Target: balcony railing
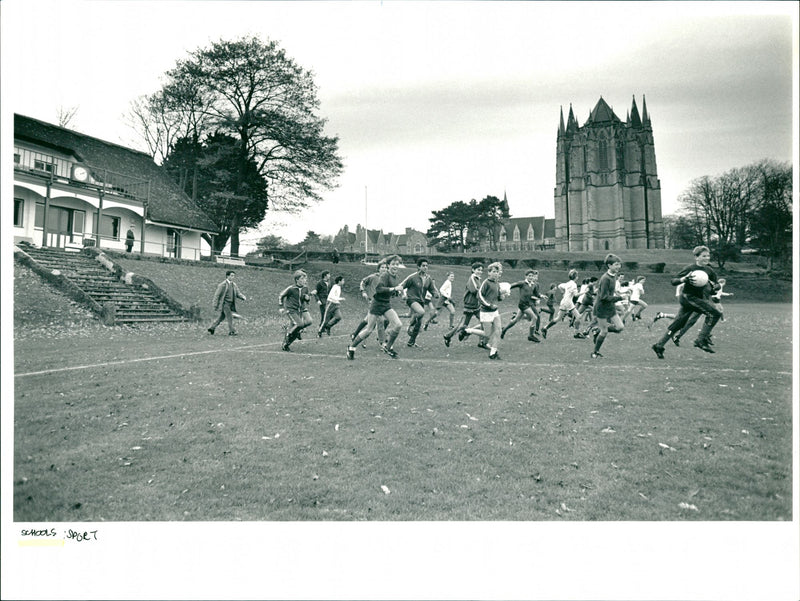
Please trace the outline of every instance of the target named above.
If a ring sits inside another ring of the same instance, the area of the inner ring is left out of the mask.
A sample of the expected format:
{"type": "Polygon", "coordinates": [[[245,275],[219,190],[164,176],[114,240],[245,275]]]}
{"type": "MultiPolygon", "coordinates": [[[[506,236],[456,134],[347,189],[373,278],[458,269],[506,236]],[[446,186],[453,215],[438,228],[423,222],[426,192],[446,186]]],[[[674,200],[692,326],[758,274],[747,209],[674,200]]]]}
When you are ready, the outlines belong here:
{"type": "Polygon", "coordinates": [[[14,147],[14,164],[15,170],[29,173],[39,176],[50,178],[54,181],[68,181],[70,184],[105,194],[109,194],[143,202],[148,202],[150,190],[150,180],[116,172],[83,163],[76,163],[53,155],[18,147],[14,147]],[[89,174],[82,182],[74,177],[74,170],[76,166],[84,167],[89,174]]]}

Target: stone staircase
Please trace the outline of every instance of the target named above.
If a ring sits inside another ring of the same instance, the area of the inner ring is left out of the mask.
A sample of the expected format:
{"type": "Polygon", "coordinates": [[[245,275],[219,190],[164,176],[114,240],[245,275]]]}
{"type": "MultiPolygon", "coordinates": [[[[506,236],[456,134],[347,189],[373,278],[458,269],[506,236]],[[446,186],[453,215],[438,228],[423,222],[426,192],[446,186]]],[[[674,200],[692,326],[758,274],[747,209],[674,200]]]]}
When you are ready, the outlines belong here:
{"type": "Polygon", "coordinates": [[[20,247],[42,267],[50,271],[58,270],[101,306],[111,303],[115,305],[114,324],[134,324],[190,321],[158,298],[154,292],[140,285],[124,283],[95,259],[81,253],[71,252],[56,248],[42,248],[26,245],[20,247]]]}

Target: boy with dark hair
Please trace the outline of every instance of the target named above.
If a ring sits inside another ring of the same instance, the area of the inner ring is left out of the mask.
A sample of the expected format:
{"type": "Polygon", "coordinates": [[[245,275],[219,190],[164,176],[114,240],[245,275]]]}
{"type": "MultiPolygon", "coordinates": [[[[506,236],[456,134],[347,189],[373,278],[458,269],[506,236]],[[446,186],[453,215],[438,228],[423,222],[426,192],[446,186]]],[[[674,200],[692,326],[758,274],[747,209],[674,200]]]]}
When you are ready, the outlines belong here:
{"type": "Polygon", "coordinates": [[[597,322],[597,331],[594,338],[594,347],[591,357],[596,358],[602,357],[599,351],[603,344],[608,333],[620,333],[625,329],[615,305],[620,299],[616,286],[618,272],[621,267],[621,261],[619,257],[610,253],[606,257],[604,262],[608,271],[600,277],[594,308],[594,315],[597,322]]]}
{"type": "Polygon", "coordinates": [[[458,324],[443,335],[444,340],[446,347],[450,346],[451,339],[457,332],[459,341],[463,341],[467,335],[465,330],[473,317],[479,318],[480,303],[478,299],[478,293],[481,283],[481,277],[483,270],[483,263],[479,262],[474,262],[471,266],[472,273],[469,278],[465,286],[465,290],[463,300],[463,314],[458,324]]]}
{"type": "Polygon", "coordinates": [[[299,339],[301,331],[312,323],[308,308],[311,295],[307,287],[307,275],[302,269],[293,273],[295,283],[282,291],[278,299],[281,313],[285,313],[290,321],[281,349],[285,351],[290,351],[290,346],[293,341],[299,339]]]}
{"type": "MultiPolygon", "coordinates": [[[[382,275],[388,271],[388,265],[384,259],[377,264],[378,272],[371,274],[362,279],[359,286],[362,297],[370,304],[375,293],[377,283],[382,275]]],[[[383,344],[385,337],[385,319],[381,319],[377,321],[378,343],[383,344]]],[[[357,326],[351,336],[351,341],[355,339],[368,322],[369,310],[367,314],[357,326]]],[[[362,347],[366,347],[365,342],[362,342],[362,347]]]]}
{"type": "Polygon", "coordinates": [[[343,276],[337,276],[326,300],[326,307],[323,319],[317,333],[320,338],[324,332],[329,336],[331,335],[331,328],[342,319],[341,314],[340,305],[344,298],[342,295],[342,288],[344,281],[343,276]]]}
{"type": "Polygon", "coordinates": [[[327,297],[330,291],[330,271],[325,270],[320,273],[320,278],[316,285],[315,290],[311,291],[311,295],[315,296],[319,307],[320,315],[320,323],[324,323],[327,297]]]}
{"type": "Polygon", "coordinates": [[[235,275],[234,271],[228,270],[224,281],[217,286],[213,301],[213,312],[219,312],[217,319],[208,329],[209,334],[213,335],[217,326],[225,319],[227,319],[229,330],[229,336],[237,336],[234,326],[233,318],[236,311],[235,303],[236,299],[246,300],[246,298],[239,290],[238,285],[234,283],[233,279],[235,275]]]}
{"type": "Polygon", "coordinates": [[[412,318],[408,328],[409,339],[406,346],[413,347],[417,346],[416,340],[420,332],[425,314],[426,293],[430,293],[433,298],[438,298],[439,294],[431,278],[428,274],[428,259],[421,257],[417,261],[418,271],[405,279],[401,285],[406,291],[407,297],[406,301],[412,313],[412,318]]]}
{"type": "Polygon", "coordinates": [[[500,339],[503,339],[508,330],[515,326],[523,317],[527,319],[531,322],[528,335],[528,340],[534,342],[541,342],[535,335],[536,322],[539,314],[536,302],[540,299],[538,279],[538,271],[531,269],[525,272],[525,280],[512,283],[510,289],[519,288],[519,293],[518,310],[510,322],[502,328],[500,339]]]}
{"type": "Polygon", "coordinates": [[[664,344],[683,328],[694,312],[706,315],[704,324],[693,345],[708,353],[715,353],[708,342],[714,327],[723,314],[705,295],[706,284],[710,285],[712,292],[718,290],[717,276],[713,269],[709,266],[710,254],[708,247],[700,245],[694,248],[695,263],[685,267],[670,281],[673,286],[684,285],[680,295],[679,313],[669,325],[664,335],[651,347],[659,359],[664,359],[664,344]],[[706,272],[707,282],[696,281],[690,274],[697,270],[706,272]]]}

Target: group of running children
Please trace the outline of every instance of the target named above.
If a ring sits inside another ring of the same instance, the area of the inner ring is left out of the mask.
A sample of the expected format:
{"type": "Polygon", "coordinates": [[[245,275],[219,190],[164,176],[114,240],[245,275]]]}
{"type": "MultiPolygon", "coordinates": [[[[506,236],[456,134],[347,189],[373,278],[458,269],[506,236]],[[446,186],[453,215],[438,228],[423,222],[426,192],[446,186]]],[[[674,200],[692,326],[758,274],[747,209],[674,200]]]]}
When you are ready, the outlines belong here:
{"type": "MultiPolygon", "coordinates": [[[[456,310],[452,299],[454,275],[451,271],[439,289],[428,273],[429,261],[423,257],[417,260],[417,271],[401,280],[398,273],[401,263],[400,256],[389,256],[378,263],[376,272],[364,278],[359,287],[362,297],[369,302],[369,309],[352,334],[346,352],[347,359],[352,360],[359,345],[366,346],[366,342],[375,328],[381,349],[393,359],[398,356],[394,346],[402,327],[400,317],[391,305],[391,297],[402,296],[409,308],[408,347],[417,347],[419,333],[435,321],[443,308],[449,313],[449,327],[442,337],[448,348],[455,336],[460,342],[473,335],[479,339],[478,347],[487,350],[489,359],[499,360],[499,344],[508,331],[524,319],[529,322],[527,340],[538,343],[547,338],[549,331],[567,318],[576,338],[584,339],[591,335],[593,339],[592,359],[602,357],[600,350],[608,334],[622,332],[628,320],[640,320],[648,305],[644,300],[645,275],[626,281],[621,273],[621,259],[612,253],[605,257],[606,272],[600,277],[586,278],[578,285],[578,271],[571,269],[566,282],[551,285],[546,293],[541,293],[537,270],[527,269],[524,280],[501,285],[502,265],[498,262],[489,263],[483,279],[484,264],[480,262],[473,263],[463,296],[463,314],[456,324],[456,310]],[[498,303],[508,297],[515,288],[519,291],[517,310],[507,325],[502,325],[498,303]]],[[[664,358],[665,344],[671,339],[677,347],[683,334],[704,314],[705,322],[693,345],[713,354],[712,329],[722,317],[721,297],[731,295],[722,291],[726,280],[720,279],[709,265],[710,253],[706,246],[694,248],[695,263],[686,266],[671,280],[680,306],[677,314],[657,313],[647,327],[664,318],[672,319],[665,333],[651,348],[660,360],[664,358]],[[696,282],[693,272],[705,271],[708,283],[696,282]]],[[[342,319],[341,310],[343,277],[338,275],[330,285],[331,274],[324,270],[314,290],[309,290],[307,274],[303,270],[294,272],[294,283],[279,294],[280,311],[289,319],[281,349],[289,352],[291,345],[312,322],[308,307],[315,299],[320,309],[320,323],[316,336],[330,335],[332,327],[342,319]]]]}

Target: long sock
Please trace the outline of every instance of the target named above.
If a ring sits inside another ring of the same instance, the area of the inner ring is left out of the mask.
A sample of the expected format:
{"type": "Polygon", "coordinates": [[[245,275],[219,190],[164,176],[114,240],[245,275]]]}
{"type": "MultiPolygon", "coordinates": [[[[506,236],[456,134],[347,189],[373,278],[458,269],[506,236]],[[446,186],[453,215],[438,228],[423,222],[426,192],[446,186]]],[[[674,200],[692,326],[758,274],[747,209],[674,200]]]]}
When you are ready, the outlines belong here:
{"type": "Polygon", "coordinates": [[[606,337],[607,336],[601,333],[597,338],[595,342],[594,353],[598,353],[606,337]]]}
{"type": "Polygon", "coordinates": [[[535,334],[535,326],[533,325],[532,324],[529,328],[529,337],[533,337],[535,334]]]}
{"type": "Polygon", "coordinates": [[[395,330],[388,334],[386,345],[388,348],[392,348],[395,341],[399,334],[399,331],[395,330]]]}
{"type": "Polygon", "coordinates": [[[353,338],[357,337],[358,335],[361,331],[367,324],[367,320],[363,319],[357,326],[355,330],[352,334],[353,338]]]}

